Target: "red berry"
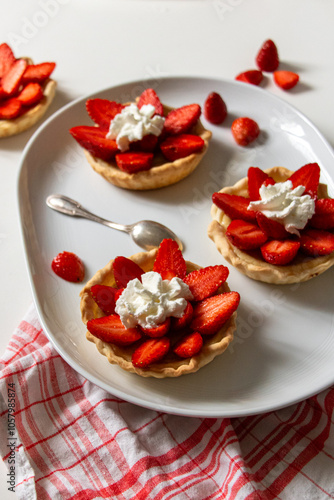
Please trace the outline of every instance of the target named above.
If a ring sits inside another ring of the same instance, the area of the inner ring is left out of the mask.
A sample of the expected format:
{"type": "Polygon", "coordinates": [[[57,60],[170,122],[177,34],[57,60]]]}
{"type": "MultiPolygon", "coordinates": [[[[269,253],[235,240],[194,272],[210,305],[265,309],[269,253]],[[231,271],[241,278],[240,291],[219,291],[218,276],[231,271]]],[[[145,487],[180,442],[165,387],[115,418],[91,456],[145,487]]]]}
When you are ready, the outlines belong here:
{"type": "Polygon", "coordinates": [[[242,146],[246,146],[256,139],[259,135],[260,131],[258,124],[252,119],[247,117],[240,117],[235,120],[232,124],[231,128],[233,136],[235,140],[238,144],[242,146]]]}
{"type": "Polygon", "coordinates": [[[51,265],[52,269],[58,276],[67,281],[72,282],[83,282],[85,272],[83,263],[78,256],[71,252],[64,251],[64,252],[58,254],[53,260],[51,265]]]}
{"type": "Polygon", "coordinates": [[[221,124],[225,119],[227,115],[227,108],[225,103],[221,96],[215,92],[211,92],[207,98],[204,104],[204,116],[210,123],[215,124],[221,124]]]}
{"type": "Polygon", "coordinates": [[[285,90],[288,90],[296,86],[299,80],[299,75],[296,73],[290,71],[282,70],[280,71],[275,71],[273,77],[276,84],[280,87],[285,90]]]}
{"type": "Polygon", "coordinates": [[[261,71],[273,72],[278,68],[279,64],[279,58],[277,48],[275,44],[272,40],[269,39],[264,42],[259,51],[256,57],[256,61],[257,65],[261,71]]]}

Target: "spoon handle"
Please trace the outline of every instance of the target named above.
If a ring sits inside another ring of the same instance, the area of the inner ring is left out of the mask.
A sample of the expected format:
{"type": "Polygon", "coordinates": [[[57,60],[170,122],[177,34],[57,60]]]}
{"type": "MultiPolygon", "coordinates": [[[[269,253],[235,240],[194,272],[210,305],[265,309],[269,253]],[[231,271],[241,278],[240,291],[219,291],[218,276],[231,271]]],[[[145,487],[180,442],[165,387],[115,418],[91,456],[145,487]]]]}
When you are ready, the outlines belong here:
{"type": "Polygon", "coordinates": [[[125,232],[129,232],[130,228],[128,226],[112,222],[105,219],[94,214],[83,208],[81,204],[74,200],[63,195],[53,194],[48,196],[46,200],[47,205],[54,210],[69,216],[80,217],[99,223],[111,228],[125,232]]]}

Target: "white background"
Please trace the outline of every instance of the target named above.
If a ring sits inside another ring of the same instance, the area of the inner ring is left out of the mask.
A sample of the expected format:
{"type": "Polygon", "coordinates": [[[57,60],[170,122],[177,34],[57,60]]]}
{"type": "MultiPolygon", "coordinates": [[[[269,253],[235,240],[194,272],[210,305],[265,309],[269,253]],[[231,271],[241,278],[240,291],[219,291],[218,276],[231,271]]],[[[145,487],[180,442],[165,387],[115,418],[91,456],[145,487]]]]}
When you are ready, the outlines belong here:
{"type": "MultiPolygon", "coordinates": [[[[9,43],[17,56],[30,56],[36,63],[48,60],[58,62],[54,77],[58,82],[58,91],[47,117],[75,98],[124,82],[169,76],[196,76],[215,77],[232,80],[241,71],[255,67],[254,58],[263,41],[271,37],[278,46],[282,67],[300,73],[300,84],[288,93],[276,87],[269,76],[263,87],[272,93],[285,99],[309,117],[329,142],[334,146],[333,107],[334,66],[332,57],[334,46],[334,3],[330,0],[270,0],[188,0],[152,1],[130,0],[44,0],[24,2],[20,0],[1,1],[0,41],[9,43]]],[[[0,350],[3,352],[14,330],[32,301],[20,232],[16,192],[20,158],[24,147],[38,126],[19,135],[0,141],[0,195],[1,209],[0,232],[0,260],[2,283],[0,288],[1,322],[0,350]]],[[[0,464],[0,493],[3,500],[14,498],[14,494],[7,491],[5,466],[0,464]]]]}

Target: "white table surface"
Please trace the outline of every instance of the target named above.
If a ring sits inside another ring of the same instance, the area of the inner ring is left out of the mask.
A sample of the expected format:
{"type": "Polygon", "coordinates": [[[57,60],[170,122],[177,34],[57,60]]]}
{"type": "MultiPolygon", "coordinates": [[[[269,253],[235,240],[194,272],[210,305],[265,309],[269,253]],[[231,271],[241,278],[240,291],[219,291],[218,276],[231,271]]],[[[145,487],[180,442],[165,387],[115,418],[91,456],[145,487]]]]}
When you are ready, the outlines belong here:
{"type": "MultiPolygon", "coordinates": [[[[49,60],[58,62],[54,77],[58,82],[58,91],[47,117],[75,98],[124,82],[169,76],[205,76],[232,80],[241,71],[255,67],[254,58],[263,41],[271,37],[278,46],[282,67],[300,73],[300,84],[293,91],[285,92],[274,85],[270,78],[264,88],[291,103],[311,120],[330,143],[334,146],[333,97],[334,66],[332,55],[334,47],[334,3],[330,0],[270,0],[150,0],[99,0],[94,2],[85,0],[36,0],[28,2],[0,0],[1,11],[0,22],[0,41],[9,43],[17,56],[30,56],[36,63],[49,60]]],[[[29,284],[20,232],[16,193],[20,159],[24,146],[39,125],[19,135],[1,140],[0,183],[1,216],[0,229],[0,260],[2,283],[0,290],[2,308],[1,321],[0,351],[3,352],[15,328],[33,300],[29,284]]],[[[0,463],[0,491],[2,500],[12,499],[15,495],[8,491],[5,465],[0,463]]]]}

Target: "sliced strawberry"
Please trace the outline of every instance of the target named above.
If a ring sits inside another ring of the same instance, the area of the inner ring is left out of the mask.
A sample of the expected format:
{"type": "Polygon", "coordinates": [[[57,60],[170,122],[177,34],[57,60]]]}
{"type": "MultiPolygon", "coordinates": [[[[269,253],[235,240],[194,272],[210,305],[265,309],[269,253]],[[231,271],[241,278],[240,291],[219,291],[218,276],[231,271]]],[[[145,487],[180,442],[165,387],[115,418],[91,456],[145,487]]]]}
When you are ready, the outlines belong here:
{"type": "Polygon", "coordinates": [[[229,241],[235,246],[241,250],[253,250],[260,247],[262,245],[267,241],[267,235],[256,225],[245,221],[236,219],[231,222],[227,228],[226,232],[226,236],[229,241]]]}
{"type": "Polygon", "coordinates": [[[113,268],[114,276],[118,288],[127,287],[128,282],[136,278],[140,280],[142,275],[144,272],[140,266],[136,263],[130,259],[122,256],[114,258],[113,264],[113,268]]]}
{"type": "Polygon", "coordinates": [[[292,182],[293,188],[295,188],[300,185],[304,186],[305,188],[304,194],[309,194],[312,198],[316,198],[318,189],[320,174],[320,168],[318,163],[311,163],[303,166],[293,173],[288,179],[292,182]]]}
{"type": "Polygon", "coordinates": [[[52,262],[51,267],[55,274],[65,280],[71,282],[82,282],[84,278],[85,273],[84,264],[78,256],[71,252],[63,251],[65,252],[60,253],[54,258],[52,262]]]}
{"type": "Polygon", "coordinates": [[[199,118],[201,113],[201,107],[197,104],[190,104],[175,109],[169,112],[165,120],[164,126],[164,130],[167,134],[171,135],[182,134],[188,132],[196,123],[199,118]]]}
{"type": "Polygon", "coordinates": [[[141,140],[137,140],[130,143],[130,150],[134,151],[153,152],[154,152],[158,143],[158,137],[152,134],[146,134],[141,140]]]}
{"type": "Polygon", "coordinates": [[[285,239],[290,235],[285,229],[285,228],[282,224],[275,220],[270,219],[260,212],[259,211],[256,215],[257,222],[260,228],[266,234],[268,238],[271,238],[276,240],[285,239]]]}
{"type": "Polygon", "coordinates": [[[87,322],[87,328],[90,333],[101,340],[107,342],[122,346],[130,345],[140,339],[142,335],[138,327],[130,328],[126,328],[122,323],[120,317],[116,314],[111,314],[111,315],[98,318],[92,319],[87,322]]]}
{"type": "Polygon", "coordinates": [[[201,351],[203,344],[203,340],[201,335],[197,332],[193,332],[188,334],[183,337],[177,342],[173,348],[173,350],[179,357],[184,358],[189,358],[196,355],[201,351]]]}
{"type": "Polygon", "coordinates": [[[22,104],[24,106],[30,106],[34,104],[37,104],[43,97],[43,90],[39,83],[30,82],[21,91],[18,95],[17,98],[22,104]]]}
{"type": "Polygon", "coordinates": [[[150,153],[142,151],[135,152],[128,152],[120,153],[116,154],[115,158],[118,168],[122,171],[130,174],[148,170],[151,168],[154,156],[153,153],[150,153]]]}
{"type": "Polygon", "coordinates": [[[212,196],[212,200],[215,205],[222,210],[232,219],[242,219],[246,221],[252,222],[256,222],[256,211],[252,210],[253,209],[248,210],[250,199],[246,198],[242,196],[216,192],[212,196]]]}
{"type": "Polygon", "coordinates": [[[334,199],[328,198],[315,200],[315,213],[309,222],[311,227],[318,229],[322,229],[325,230],[334,228],[334,199]]]}
{"type": "Polygon", "coordinates": [[[299,80],[299,75],[296,73],[289,71],[285,70],[281,70],[279,71],[275,71],[273,75],[274,82],[280,87],[285,90],[288,90],[296,86],[299,80]]]}
{"type": "Polygon", "coordinates": [[[249,70],[238,74],[235,78],[235,80],[259,86],[260,84],[263,79],[263,75],[261,71],[259,70],[249,70]]]}
{"type": "Polygon", "coordinates": [[[146,328],[140,327],[141,331],[146,335],[149,337],[153,338],[157,338],[162,337],[167,334],[170,328],[171,323],[171,319],[169,316],[165,321],[161,323],[156,327],[150,328],[146,328]]]}
{"type": "Polygon", "coordinates": [[[155,89],[149,88],[145,90],[144,90],[140,96],[138,102],[138,106],[139,110],[143,105],[152,104],[155,108],[155,114],[157,114],[163,116],[163,106],[158,96],[154,90],[155,89]]]}
{"type": "Polygon", "coordinates": [[[274,185],[276,183],[274,179],[270,177],[267,177],[269,178],[265,180],[263,184],[263,185],[267,186],[270,185],[274,185]]]}
{"type": "Polygon", "coordinates": [[[162,338],[150,339],[143,342],[134,352],[132,356],[132,363],[135,367],[140,368],[146,368],[150,365],[157,362],[162,360],[168,352],[170,347],[170,341],[168,337],[160,337],[162,338]]]}
{"type": "Polygon", "coordinates": [[[90,117],[101,129],[105,130],[109,130],[110,123],[118,113],[120,113],[125,106],[122,104],[114,101],[110,101],[105,99],[94,98],[96,99],[88,99],[86,102],[86,108],[88,113],[90,117]]]}
{"type": "Polygon", "coordinates": [[[178,331],[181,330],[187,326],[191,322],[193,314],[193,307],[189,300],[183,314],[180,318],[172,317],[172,330],[178,331]]]}
{"type": "Polygon", "coordinates": [[[108,315],[115,313],[115,307],[117,299],[117,295],[120,289],[105,285],[96,284],[91,287],[90,290],[93,298],[96,303],[103,312],[108,315]]]}
{"type": "Polygon", "coordinates": [[[275,44],[272,40],[269,39],[264,42],[259,51],[256,57],[256,61],[257,65],[261,71],[273,72],[278,68],[279,64],[279,58],[277,48],[275,44]]]}
{"type": "Polygon", "coordinates": [[[8,44],[4,43],[3,42],[0,46],[0,78],[2,78],[9,70],[16,60],[11,48],[10,48],[8,44]]]}
{"type": "Polygon", "coordinates": [[[261,246],[261,252],[264,259],[267,262],[274,265],[285,265],[290,263],[294,259],[297,254],[300,247],[300,242],[291,240],[270,240],[261,246]]]}
{"type": "Polygon", "coordinates": [[[258,124],[252,119],[248,117],[241,117],[234,120],[232,124],[231,129],[233,136],[236,142],[241,146],[247,146],[257,138],[260,134],[260,130],[258,124]]]}
{"type": "Polygon", "coordinates": [[[226,280],[228,276],[229,272],[228,268],[223,265],[216,265],[214,266],[210,266],[193,271],[188,274],[183,280],[188,286],[193,296],[193,300],[198,301],[202,300],[214,294],[218,289],[226,280]]]}
{"type": "Polygon", "coordinates": [[[22,82],[22,78],[24,73],[27,66],[27,61],[20,59],[15,61],[7,73],[3,77],[1,81],[2,88],[5,93],[9,96],[14,95],[17,91],[22,82]]]}
{"type": "Polygon", "coordinates": [[[266,182],[271,184],[275,184],[275,181],[266,173],[258,167],[250,167],[247,174],[248,180],[248,189],[249,197],[251,201],[256,201],[261,199],[259,192],[261,186],[266,182]]]}
{"type": "Polygon", "coordinates": [[[162,279],[171,279],[174,277],[178,277],[182,279],[186,276],[186,263],[177,242],[171,239],[164,239],[161,243],[158,250],[153,267],[153,271],[159,273],[162,277],[162,279]]]}
{"type": "Polygon", "coordinates": [[[225,119],[227,115],[227,107],[224,101],[220,95],[216,92],[211,92],[208,96],[204,104],[204,116],[210,123],[215,124],[221,124],[225,119]]]}
{"type": "Polygon", "coordinates": [[[323,230],[317,229],[307,229],[302,232],[300,240],[300,245],[301,251],[307,255],[314,257],[323,256],[331,254],[334,250],[334,234],[323,230]]]}
{"type": "Polygon", "coordinates": [[[190,154],[197,153],[201,152],[204,146],[204,142],[202,138],[196,135],[188,134],[181,134],[179,135],[171,136],[164,140],[160,145],[161,150],[163,154],[168,160],[172,161],[189,156],[190,154]]]}
{"type": "Polygon", "coordinates": [[[34,65],[32,64],[27,66],[25,71],[23,75],[23,83],[34,82],[41,83],[45,81],[46,79],[50,77],[56,66],[55,62],[45,62],[38,64],[34,65]]]}
{"type": "Polygon", "coordinates": [[[194,308],[193,318],[190,327],[193,331],[197,331],[201,334],[208,335],[216,333],[232,315],[239,305],[240,298],[239,293],[234,291],[232,292],[228,292],[210,297],[196,304],[194,308]]]}
{"type": "Polygon", "coordinates": [[[118,147],[115,140],[106,138],[106,131],[94,126],[77,126],[70,129],[70,133],[77,142],[94,156],[98,158],[102,159],[106,161],[112,159],[118,151],[118,147]]]}
{"type": "Polygon", "coordinates": [[[22,105],[20,101],[18,99],[14,98],[10,98],[0,103],[0,119],[3,120],[13,119],[20,115],[22,109],[22,105]]]}

